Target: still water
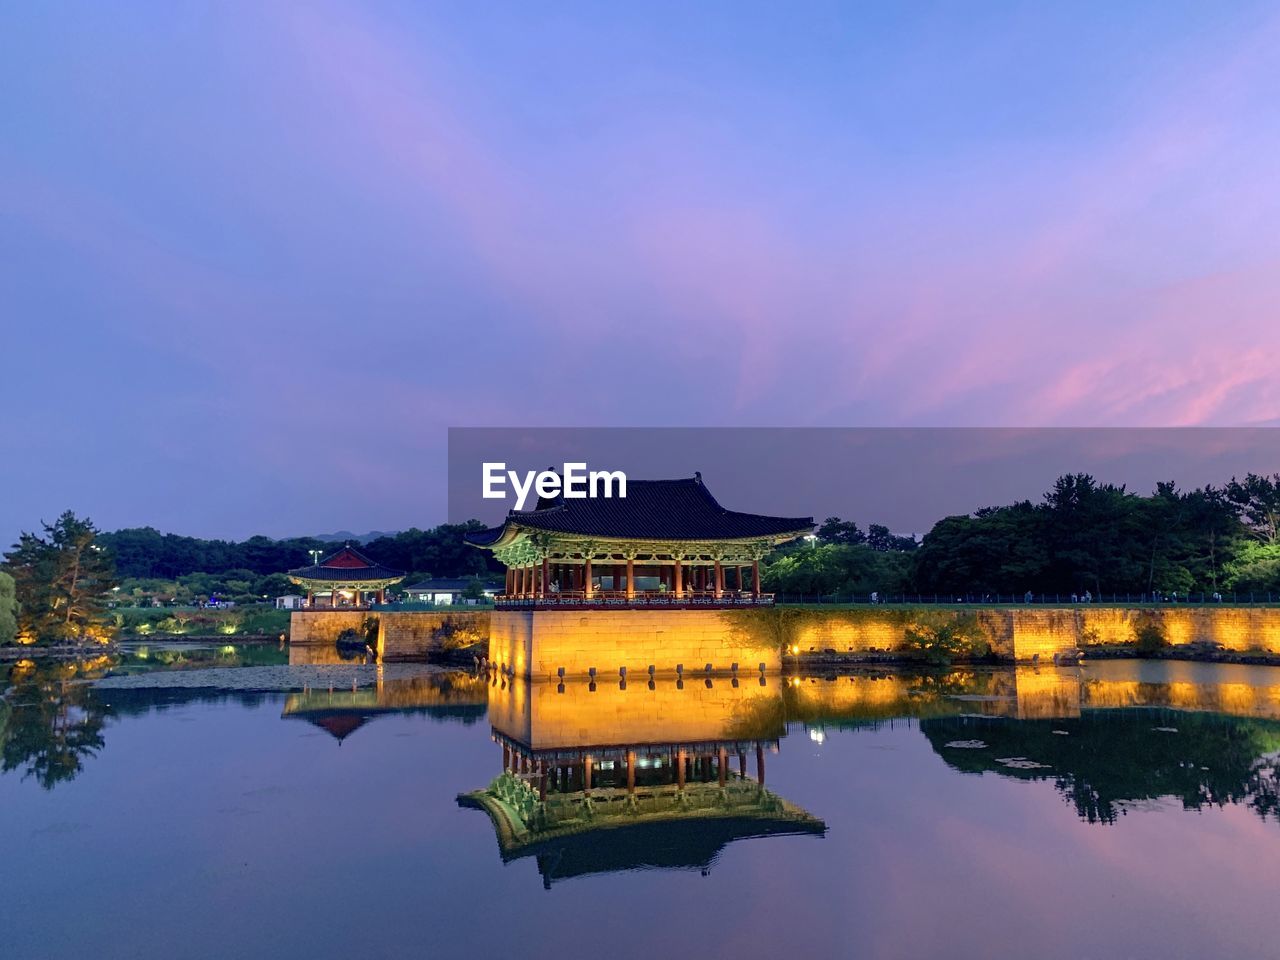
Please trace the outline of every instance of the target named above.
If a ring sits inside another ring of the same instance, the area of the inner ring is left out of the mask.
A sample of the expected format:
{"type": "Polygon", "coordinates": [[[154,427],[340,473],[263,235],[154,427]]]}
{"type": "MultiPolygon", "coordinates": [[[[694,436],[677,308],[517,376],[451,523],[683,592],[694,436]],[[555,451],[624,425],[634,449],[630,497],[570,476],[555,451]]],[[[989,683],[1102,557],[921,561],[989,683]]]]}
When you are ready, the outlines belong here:
{"type": "Polygon", "coordinates": [[[288,665],[285,651],[229,646],[196,653],[158,647],[77,665],[9,665],[0,715],[0,912],[4,957],[651,957],[664,955],[838,957],[1273,957],[1280,954],[1280,803],[1280,668],[1114,661],[1081,667],[813,677],[642,683],[512,684],[415,665],[288,665]]]}

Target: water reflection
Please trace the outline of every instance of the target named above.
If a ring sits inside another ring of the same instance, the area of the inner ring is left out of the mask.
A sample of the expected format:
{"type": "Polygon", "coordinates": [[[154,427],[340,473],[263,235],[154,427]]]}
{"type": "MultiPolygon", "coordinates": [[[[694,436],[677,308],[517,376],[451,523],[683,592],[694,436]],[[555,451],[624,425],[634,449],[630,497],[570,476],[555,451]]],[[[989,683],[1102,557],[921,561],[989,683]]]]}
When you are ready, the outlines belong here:
{"type": "Polygon", "coordinates": [[[489,786],[465,795],[462,802],[485,810],[494,822],[503,859],[535,855],[545,880],[631,866],[709,867],[734,838],[779,833],[824,833],[826,811],[807,812],[765,786],[766,755],[781,750],[790,732],[804,731],[819,743],[828,731],[905,723],[917,727],[937,756],[958,773],[1050,782],[1086,822],[1108,825],[1135,808],[1166,800],[1191,810],[1238,804],[1274,821],[1280,814],[1280,669],[1262,667],[1161,662],[1103,662],[1076,668],[958,670],[936,673],[863,672],[855,675],[652,683],[540,683],[435,671],[388,677],[381,666],[334,666],[336,683],[289,692],[172,688],[96,689],[91,681],[113,674],[231,664],[283,666],[289,654],[273,647],[164,648],[153,645],[77,663],[21,661],[9,668],[0,707],[1,770],[49,789],[72,780],[106,748],[111,722],[184,703],[233,699],[247,706],[276,698],[283,719],[309,722],[341,743],[378,717],[400,714],[473,725],[489,717],[498,775],[489,786]]]}
{"type": "Polygon", "coordinates": [[[287,652],[276,644],[227,644],[207,645],[153,643],[126,645],[119,653],[86,657],[82,660],[22,659],[0,670],[0,772],[32,778],[47,790],[78,777],[87,762],[105,747],[105,729],[115,716],[145,712],[178,700],[226,698],[215,694],[171,691],[122,691],[107,699],[94,690],[92,682],[107,676],[165,670],[272,665],[286,662],[287,652]]]}
{"type": "Polygon", "coordinates": [[[266,665],[216,673],[218,686],[184,686],[216,671],[179,669],[85,682],[126,665],[24,663],[0,673],[6,688],[0,707],[0,848],[14,883],[5,900],[6,957],[295,956],[560,956],[568,929],[630,924],[607,948],[618,957],[649,957],[685,948],[708,916],[734,916],[708,942],[708,955],[897,956],[1271,956],[1277,933],[1269,897],[1280,883],[1276,758],[1280,750],[1280,669],[1189,664],[1101,663],[1078,668],[785,678],[659,681],[514,685],[415,665],[266,665]]]}
{"type": "Polygon", "coordinates": [[[349,690],[306,690],[288,695],[281,717],[304,720],[323,730],[340,743],[353,733],[377,717],[389,714],[415,714],[469,724],[479,722],[486,714],[488,685],[485,679],[458,672],[387,680],[379,670],[374,686],[349,690]]]}
{"type": "Polygon", "coordinates": [[[825,823],[765,788],[766,752],[776,752],[785,729],[776,687],[709,681],[685,686],[668,683],[643,686],[512,682],[494,679],[488,695],[494,741],[501,746],[502,772],[487,788],[460,796],[459,804],[483,810],[491,818],[504,862],[534,856],[545,887],[569,877],[646,868],[697,869],[705,874],[731,841],[775,835],[825,835],[825,823]]]}
{"type": "Polygon", "coordinates": [[[777,752],[789,731],[803,727],[820,744],[828,728],[872,728],[902,720],[916,723],[936,753],[958,772],[1052,781],[1087,823],[1110,824],[1134,806],[1169,798],[1190,809],[1243,803],[1263,818],[1276,818],[1280,768],[1280,673],[1271,669],[1193,664],[1112,663],[1067,669],[956,670],[940,673],[861,673],[853,676],[797,677],[763,684],[713,680],[688,685],[669,681],[639,685],[491,680],[488,702],[493,738],[502,750],[502,773],[487,788],[460,796],[459,803],[484,810],[493,822],[503,861],[534,855],[545,885],[569,876],[642,867],[709,867],[733,839],[784,833],[825,834],[824,821],[765,789],[765,752],[777,752]],[[754,784],[746,763],[755,756],[754,784]]]}
{"type": "Polygon", "coordinates": [[[1243,803],[1264,819],[1276,818],[1280,768],[1276,762],[1280,744],[1280,722],[1165,710],[1100,710],[1063,720],[1004,721],[997,719],[968,717],[922,720],[921,729],[936,752],[955,770],[970,773],[990,772],[1022,780],[1051,780],[1083,820],[1107,825],[1139,805],[1169,798],[1189,810],[1243,803]]]}
{"type": "Polygon", "coordinates": [[[8,689],[0,702],[0,769],[5,773],[18,772],[23,779],[33,778],[46,790],[77,777],[85,762],[103,748],[107,709],[92,696],[91,690],[80,680],[100,675],[110,666],[109,658],[101,657],[81,663],[20,661],[9,670],[8,689]]]}

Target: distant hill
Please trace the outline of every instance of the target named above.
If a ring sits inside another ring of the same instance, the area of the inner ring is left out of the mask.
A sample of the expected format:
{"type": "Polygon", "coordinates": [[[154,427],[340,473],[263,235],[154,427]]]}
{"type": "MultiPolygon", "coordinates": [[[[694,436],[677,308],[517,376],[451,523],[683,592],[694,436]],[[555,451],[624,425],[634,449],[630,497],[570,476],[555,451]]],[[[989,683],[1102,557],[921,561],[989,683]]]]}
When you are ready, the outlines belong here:
{"type": "Polygon", "coordinates": [[[393,537],[401,531],[373,531],[360,535],[355,534],[349,531],[340,531],[333,533],[312,535],[310,538],[324,542],[338,542],[367,543],[380,537],[393,537]]]}

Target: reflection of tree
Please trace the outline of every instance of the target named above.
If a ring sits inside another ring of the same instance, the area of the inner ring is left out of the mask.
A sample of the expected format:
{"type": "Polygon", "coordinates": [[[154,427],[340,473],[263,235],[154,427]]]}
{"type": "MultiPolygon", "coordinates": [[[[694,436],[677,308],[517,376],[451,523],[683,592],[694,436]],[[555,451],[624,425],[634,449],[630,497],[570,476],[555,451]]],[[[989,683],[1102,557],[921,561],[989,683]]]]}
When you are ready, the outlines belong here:
{"type": "Polygon", "coordinates": [[[1187,810],[1245,802],[1263,818],[1280,817],[1277,795],[1280,774],[1275,755],[1280,746],[1280,723],[1271,720],[1159,710],[1087,710],[1077,719],[1025,720],[961,717],[921,720],[920,727],[937,753],[954,769],[975,773],[993,771],[1003,776],[1032,780],[1052,780],[1082,818],[1090,822],[1113,823],[1129,803],[1175,797],[1187,810]],[[969,740],[967,747],[946,745],[969,740]]]}
{"type": "Polygon", "coordinates": [[[10,687],[4,698],[8,708],[8,718],[0,734],[0,771],[23,770],[23,778],[33,775],[45,790],[77,776],[85,760],[104,746],[103,731],[107,714],[105,706],[95,700],[88,684],[70,682],[85,668],[84,664],[28,664],[16,665],[10,676],[10,687]]]}

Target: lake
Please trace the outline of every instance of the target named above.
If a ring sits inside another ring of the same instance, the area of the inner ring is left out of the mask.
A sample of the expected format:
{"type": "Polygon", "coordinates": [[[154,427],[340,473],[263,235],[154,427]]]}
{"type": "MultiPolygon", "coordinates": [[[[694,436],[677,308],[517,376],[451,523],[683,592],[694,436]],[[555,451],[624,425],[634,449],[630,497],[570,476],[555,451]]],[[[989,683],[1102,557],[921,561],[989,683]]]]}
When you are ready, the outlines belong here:
{"type": "Polygon", "coordinates": [[[5,958],[657,956],[933,957],[1274,957],[1280,926],[1273,902],[1280,883],[1280,668],[1150,661],[1107,661],[1070,668],[1023,668],[619,683],[528,684],[410,664],[292,664],[279,648],[153,646],[72,666],[28,661],[6,666],[0,799],[1,902],[5,958]]]}

